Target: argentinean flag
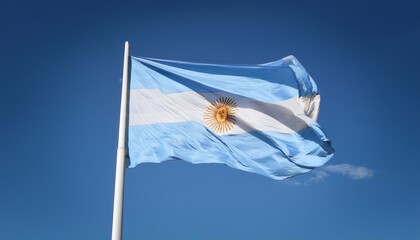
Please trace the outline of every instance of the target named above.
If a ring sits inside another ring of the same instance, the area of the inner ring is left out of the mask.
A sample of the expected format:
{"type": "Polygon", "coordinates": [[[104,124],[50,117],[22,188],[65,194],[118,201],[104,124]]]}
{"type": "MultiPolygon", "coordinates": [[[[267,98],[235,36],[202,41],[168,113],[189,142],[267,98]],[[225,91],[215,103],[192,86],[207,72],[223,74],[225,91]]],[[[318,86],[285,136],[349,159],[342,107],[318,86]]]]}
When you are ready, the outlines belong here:
{"type": "Polygon", "coordinates": [[[169,160],[182,160],[194,163],[222,163],[234,168],[263,175],[275,179],[282,179],[307,172],[326,163],[333,155],[334,151],[329,140],[325,135],[316,121],[319,112],[320,96],[316,84],[296,58],[290,56],[274,62],[258,65],[222,65],[193,63],[155,59],[131,57],[131,77],[129,99],[128,151],[130,162],[129,168],[141,163],[151,162],[157,163],[169,160]]]}

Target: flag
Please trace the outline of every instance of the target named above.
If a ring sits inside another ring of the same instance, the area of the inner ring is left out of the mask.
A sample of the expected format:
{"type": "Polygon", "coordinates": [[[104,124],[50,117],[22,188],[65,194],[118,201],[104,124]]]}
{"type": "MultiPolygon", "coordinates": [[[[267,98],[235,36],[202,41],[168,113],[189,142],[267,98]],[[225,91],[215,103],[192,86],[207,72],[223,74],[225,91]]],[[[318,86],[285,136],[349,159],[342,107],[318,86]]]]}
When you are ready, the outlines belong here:
{"type": "Polygon", "coordinates": [[[170,160],[182,160],[192,163],[221,163],[237,169],[255,173],[279,180],[307,172],[326,163],[333,155],[334,151],[329,140],[321,129],[317,122],[320,100],[320,96],[316,84],[296,58],[289,56],[278,61],[257,65],[223,65],[194,63],[138,57],[131,57],[131,74],[130,78],[128,144],[129,168],[141,163],[158,163],[170,160]]]}

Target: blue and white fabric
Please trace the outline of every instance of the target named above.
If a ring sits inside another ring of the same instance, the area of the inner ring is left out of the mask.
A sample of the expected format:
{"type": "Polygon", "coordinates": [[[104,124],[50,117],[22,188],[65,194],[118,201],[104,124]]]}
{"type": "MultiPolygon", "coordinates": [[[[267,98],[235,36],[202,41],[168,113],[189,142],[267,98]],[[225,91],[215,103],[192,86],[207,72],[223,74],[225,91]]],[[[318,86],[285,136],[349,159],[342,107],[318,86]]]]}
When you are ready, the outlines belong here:
{"type": "Polygon", "coordinates": [[[182,160],[192,163],[221,163],[237,169],[255,173],[276,179],[282,179],[307,172],[326,163],[333,155],[334,151],[329,140],[321,129],[317,121],[319,111],[320,95],[316,84],[296,58],[290,56],[271,63],[256,65],[228,65],[204,64],[146,58],[131,57],[131,65],[128,136],[129,168],[141,163],[158,163],[169,160],[182,160]]]}

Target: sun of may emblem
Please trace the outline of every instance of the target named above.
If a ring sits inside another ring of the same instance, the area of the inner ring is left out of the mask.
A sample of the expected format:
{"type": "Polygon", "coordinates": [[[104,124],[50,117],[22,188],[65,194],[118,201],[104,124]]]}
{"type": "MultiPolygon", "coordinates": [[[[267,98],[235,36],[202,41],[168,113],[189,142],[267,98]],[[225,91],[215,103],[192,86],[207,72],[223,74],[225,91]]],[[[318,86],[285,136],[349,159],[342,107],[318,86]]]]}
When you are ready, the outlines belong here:
{"type": "Polygon", "coordinates": [[[230,130],[234,125],[236,121],[235,117],[235,113],[237,105],[233,99],[225,97],[222,97],[212,102],[210,106],[206,110],[204,114],[204,121],[207,126],[212,130],[218,133],[224,133],[230,130]]]}

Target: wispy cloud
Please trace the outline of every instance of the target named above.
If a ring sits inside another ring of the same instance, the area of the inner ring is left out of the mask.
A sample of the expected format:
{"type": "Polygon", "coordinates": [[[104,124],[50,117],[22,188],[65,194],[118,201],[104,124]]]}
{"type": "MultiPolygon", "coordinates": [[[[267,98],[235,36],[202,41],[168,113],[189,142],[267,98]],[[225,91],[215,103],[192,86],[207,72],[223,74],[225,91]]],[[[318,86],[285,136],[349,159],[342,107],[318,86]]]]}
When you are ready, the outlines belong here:
{"type": "Polygon", "coordinates": [[[349,177],[356,180],[367,179],[373,177],[374,173],[374,171],[370,169],[363,167],[355,166],[348,164],[340,164],[336,165],[328,165],[321,169],[327,172],[341,174],[341,175],[349,177]]]}
{"type": "Polygon", "coordinates": [[[304,181],[297,181],[293,179],[289,183],[296,185],[301,185],[308,186],[313,184],[321,182],[335,174],[338,174],[356,180],[368,179],[374,177],[374,170],[366,168],[366,167],[350,165],[351,164],[337,164],[335,165],[327,165],[323,167],[317,169],[312,172],[310,177],[304,181]]]}
{"type": "Polygon", "coordinates": [[[307,183],[311,184],[309,183],[316,183],[324,181],[324,179],[330,176],[327,172],[323,171],[316,171],[314,176],[310,177],[307,182],[307,183]]]}

